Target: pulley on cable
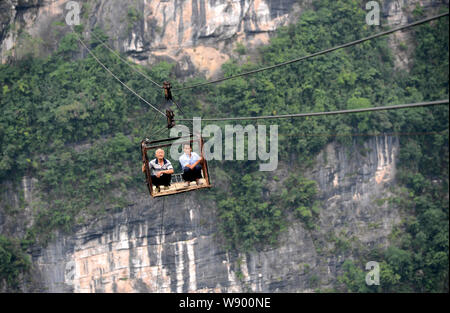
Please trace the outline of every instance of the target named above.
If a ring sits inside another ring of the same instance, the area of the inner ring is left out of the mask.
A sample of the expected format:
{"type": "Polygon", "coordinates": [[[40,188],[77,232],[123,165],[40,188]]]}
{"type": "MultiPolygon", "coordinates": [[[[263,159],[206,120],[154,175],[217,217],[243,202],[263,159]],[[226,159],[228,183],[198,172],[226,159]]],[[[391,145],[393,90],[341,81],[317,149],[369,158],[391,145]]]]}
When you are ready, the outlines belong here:
{"type": "MultiPolygon", "coordinates": [[[[166,100],[166,104],[173,100],[171,92],[171,85],[168,81],[164,81],[163,83],[164,95],[166,100]]],[[[167,125],[168,129],[172,128],[175,126],[174,115],[173,111],[169,108],[171,107],[167,107],[166,109],[167,125]]]]}

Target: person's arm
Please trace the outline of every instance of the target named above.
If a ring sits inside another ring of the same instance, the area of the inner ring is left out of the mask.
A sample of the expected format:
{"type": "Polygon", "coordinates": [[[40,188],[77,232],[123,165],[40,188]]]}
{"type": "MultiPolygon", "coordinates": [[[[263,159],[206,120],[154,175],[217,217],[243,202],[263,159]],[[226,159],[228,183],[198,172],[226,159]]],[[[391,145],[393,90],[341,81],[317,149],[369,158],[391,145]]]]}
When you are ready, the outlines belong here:
{"type": "Polygon", "coordinates": [[[159,178],[162,174],[172,174],[174,172],[173,169],[169,169],[171,170],[166,170],[160,171],[155,175],[159,178]]]}
{"type": "MultiPolygon", "coordinates": [[[[142,166],[142,172],[145,172],[145,161],[142,166]]],[[[149,168],[151,171],[151,164],[149,161],[149,168]]]]}
{"type": "Polygon", "coordinates": [[[202,157],[197,155],[199,158],[191,167],[191,169],[198,165],[202,160],[202,157]]]}
{"type": "Polygon", "coordinates": [[[159,175],[164,174],[173,174],[174,172],[172,164],[171,165],[170,161],[168,161],[170,163],[167,166],[167,170],[165,170],[158,172],[161,174],[159,175]]]}
{"type": "Polygon", "coordinates": [[[198,165],[202,160],[201,156],[200,159],[197,161],[192,165],[191,164],[191,169],[198,165]]]}

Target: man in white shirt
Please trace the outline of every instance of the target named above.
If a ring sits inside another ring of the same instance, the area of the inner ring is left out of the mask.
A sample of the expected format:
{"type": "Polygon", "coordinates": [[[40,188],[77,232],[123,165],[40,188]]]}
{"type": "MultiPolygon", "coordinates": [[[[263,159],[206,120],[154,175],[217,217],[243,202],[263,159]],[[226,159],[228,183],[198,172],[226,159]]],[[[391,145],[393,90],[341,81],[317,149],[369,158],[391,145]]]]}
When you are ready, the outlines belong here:
{"type": "MultiPolygon", "coordinates": [[[[171,175],[174,172],[173,167],[170,161],[164,158],[164,150],[158,148],[155,152],[155,159],[149,161],[149,165],[151,173],[151,183],[155,186],[157,191],[160,192],[160,186],[163,185],[165,189],[169,188],[171,181],[171,175]]],[[[145,171],[144,165],[142,170],[145,171]]]]}
{"type": "Polygon", "coordinates": [[[201,172],[202,168],[202,158],[197,153],[193,152],[189,144],[185,144],[183,148],[184,154],[180,156],[179,161],[181,165],[183,172],[182,176],[185,181],[185,187],[189,186],[190,182],[195,180],[198,186],[202,184],[199,180],[202,176],[201,172]]]}

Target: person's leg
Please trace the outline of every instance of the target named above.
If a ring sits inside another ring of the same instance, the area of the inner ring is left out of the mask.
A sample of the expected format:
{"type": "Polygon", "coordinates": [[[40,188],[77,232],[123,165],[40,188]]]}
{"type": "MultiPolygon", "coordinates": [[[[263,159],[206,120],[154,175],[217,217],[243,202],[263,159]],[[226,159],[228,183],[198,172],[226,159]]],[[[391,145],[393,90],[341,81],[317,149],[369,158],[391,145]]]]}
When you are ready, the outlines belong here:
{"type": "Polygon", "coordinates": [[[161,179],[154,175],[151,175],[151,177],[152,185],[156,187],[160,187],[158,186],[161,185],[161,179]]]}
{"type": "Polygon", "coordinates": [[[161,184],[165,186],[170,186],[171,182],[171,174],[164,174],[160,176],[161,180],[161,184]]]}
{"type": "Polygon", "coordinates": [[[188,167],[184,167],[182,176],[184,181],[189,182],[195,180],[192,177],[192,175],[193,171],[189,168],[188,167]]]}
{"type": "Polygon", "coordinates": [[[156,191],[159,192],[160,192],[160,185],[162,184],[161,179],[154,175],[151,175],[151,177],[152,185],[156,187],[156,191]]]}
{"type": "Polygon", "coordinates": [[[202,178],[202,174],[201,172],[202,170],[202,166],[199,164],[195,166],[193,170],[193,178],[197,180],[198,179],[202,178]]]}
{"type": "Polygon", "coordinates": [[[192,175],[196,182],[196,183],[198,186],[203,184],[204,183],[200,182],[200,178],[202,178],[202,174],[201,172],[202,168],[200,164],[197,164],[192,171],[193,172],[192,175]]]}

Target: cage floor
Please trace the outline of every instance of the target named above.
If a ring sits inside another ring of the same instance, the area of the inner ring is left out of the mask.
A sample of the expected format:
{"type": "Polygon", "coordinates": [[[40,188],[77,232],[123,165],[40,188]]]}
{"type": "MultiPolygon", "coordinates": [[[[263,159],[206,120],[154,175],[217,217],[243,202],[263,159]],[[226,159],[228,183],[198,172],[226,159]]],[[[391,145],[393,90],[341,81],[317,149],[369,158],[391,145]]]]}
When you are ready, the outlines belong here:
{"type": "Polygon", "coordinates": [[[171,184],[167,190],[164,186],[161,186],[160,191],[161,192],[157,192],[155,186],[151,187],[153,188],[153,197],[163,196],[167,195],[174,194],[181,192],[189,191],[204,188],[209,188],[210,186],[211,185],[207,185],[206,180],[202,178],[198,180],[202,183],[201,185],[197,185],[195,181],[194,182],[190,182],[189,187],[185,187],[185,182],[176,182],[171,184]]]}

